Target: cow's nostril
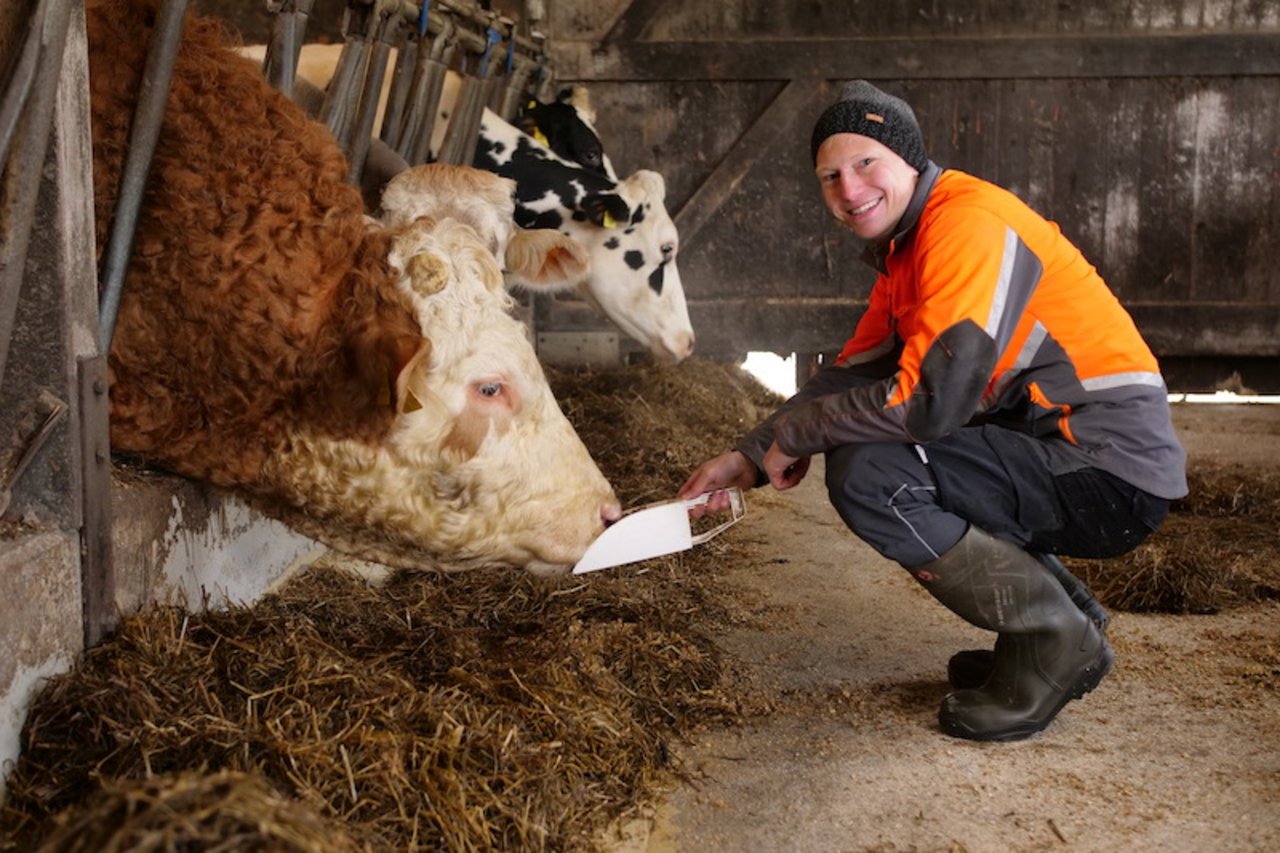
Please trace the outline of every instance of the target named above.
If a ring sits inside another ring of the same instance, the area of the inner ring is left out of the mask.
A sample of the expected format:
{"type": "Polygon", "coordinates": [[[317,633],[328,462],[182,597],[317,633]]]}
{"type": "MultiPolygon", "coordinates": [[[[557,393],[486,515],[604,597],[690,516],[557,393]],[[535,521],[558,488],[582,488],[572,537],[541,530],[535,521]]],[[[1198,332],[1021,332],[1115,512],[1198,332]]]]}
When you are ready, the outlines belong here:
{"type": "Polygon", "coordinates": [[[677,360],[682,360],[692,354],[694,350],[694,335],[690,332],[681,332],[676,335],[673,341],[672,353],[677,360]]]}
{"type": "Polygon", "coordinates": [[[620,506],[616,503],[610,502],[601,506],[601,520],[606,528],[610,526],[621,518],[622,514],[620,506]]]}

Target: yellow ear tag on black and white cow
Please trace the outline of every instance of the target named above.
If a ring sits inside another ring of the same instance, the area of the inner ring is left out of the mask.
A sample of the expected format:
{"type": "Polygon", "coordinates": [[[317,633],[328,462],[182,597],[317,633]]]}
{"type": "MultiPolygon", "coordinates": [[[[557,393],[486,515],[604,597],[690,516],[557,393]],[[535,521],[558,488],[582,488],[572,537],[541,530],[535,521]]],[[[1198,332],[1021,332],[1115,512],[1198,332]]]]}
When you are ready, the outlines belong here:
{"type": "Polygon", "coordinates": [[[536,127],[534,126],[532,136],[537,142],[545,147],[550,147],[548,138],[536,127]]]}
{"type": "Polygon", "coordinates": [[[618,224],[617,220],[607,211],[603,213],[602,222],[603,227],[608,228],[616,228],[618,224]]]}

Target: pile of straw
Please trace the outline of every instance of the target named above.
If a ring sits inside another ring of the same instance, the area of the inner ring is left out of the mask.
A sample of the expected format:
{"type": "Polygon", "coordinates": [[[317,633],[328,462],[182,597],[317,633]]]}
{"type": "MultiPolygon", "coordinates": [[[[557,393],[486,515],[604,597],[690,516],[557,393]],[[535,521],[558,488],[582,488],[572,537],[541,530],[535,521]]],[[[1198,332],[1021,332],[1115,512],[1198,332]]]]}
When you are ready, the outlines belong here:
{"type": "Polygon", "coordinates": [[[1188,474],[1190,493],[1185,499],[1175,502],[1165,523],[1132,553],[1113,560],[1066,560],[1070,568],[1087,581],[1102,602],[1115,609],[1134,612],[1214,613],[1256,600],[1280,598],[1280,470],[1250,469],[1243,466],[1192,462],[1188,474]]]}
{"type": "MultiPolygon", "coordinates": [[[[741,558],[729,536],[697,549],[646,563],[643,569],[545,581],[514,570],[445,575],[402,573],[375,587],[349,573],[316,566],[255,606],[200,613],[156,606],[127,621],[114,638],[88,653],[74,672],[53,680],[29,712],[20,758],[0,820],[0,849],[151,849],[143,839],[168,839],[156,849],[211,849],[204,841],[223,832],[243,850],[495,850],[590,849],[606,827],[639,813],[679,772],[668,745],[700,725],[738,714],[711,631],[737,617],[716,582],[717,570],[741,558]],[[76,848],[70,838],[90,825],[121,834],[115,847],[104,833],[76,848]],[[307,830],[336,820],[346,833],[307,830]]],[[[735,369],[694,361],[680,365],[553,377],[567,409],[626,504],[670,498],[698,461],[723,449],[772,396],[735,369]]]]}
{"type": "MultiPolygon", "coordinates": [[[[757,709],[711,638],[722,626],[744,620],[748,609],[718,582],[721,573],[752,558],[731,535],[690,551],[584,579],[541,580],[513,570],[447,575],[400,572],[380,587],[320,563],[256,606],[201,613],[156,606],[128,620],[112,639],[87,654],[73,673],[53,679],[31,709],[0,821],[0,850],[580,850],[601,848],[606,828],[642,813],[681,772],[670,746],[704,725],[723,725],[757,709]]],[[[694,359],[675,367],[640,366],[594,373],[553,373],[550,378],[563,407],[627,507],[670,498],[699,461],[721,452],[779,401],[740,370],[694,359]]],[[[1192,492],[1148,543],[1119,561],[1069,561],[1111,607],[1205,613],[1280,592],[1280,475],[1200,465],[1192,470],[1192,492]]]]}

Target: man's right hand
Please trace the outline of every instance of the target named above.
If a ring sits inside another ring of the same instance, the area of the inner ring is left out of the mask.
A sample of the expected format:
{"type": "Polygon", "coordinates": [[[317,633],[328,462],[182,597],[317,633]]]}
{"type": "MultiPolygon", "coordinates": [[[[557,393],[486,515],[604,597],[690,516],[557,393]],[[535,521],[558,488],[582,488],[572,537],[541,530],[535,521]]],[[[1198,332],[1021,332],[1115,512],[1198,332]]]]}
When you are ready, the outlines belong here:
{"type": "MultiPolygon", "coordinates": [[[[707,492],[734,487],[745,489],[753,487],[757,481],[759,473],[753,462],[743,453],[733,450],[702,463],[692,474],[678,492],[678,497],[687,500],[707,492]]],[[[730,508],[729,495],[721,493],[711,497],[705,506],[695,508],[690,512],[696,517],[708,512],[721,511],[730,508]]]]}

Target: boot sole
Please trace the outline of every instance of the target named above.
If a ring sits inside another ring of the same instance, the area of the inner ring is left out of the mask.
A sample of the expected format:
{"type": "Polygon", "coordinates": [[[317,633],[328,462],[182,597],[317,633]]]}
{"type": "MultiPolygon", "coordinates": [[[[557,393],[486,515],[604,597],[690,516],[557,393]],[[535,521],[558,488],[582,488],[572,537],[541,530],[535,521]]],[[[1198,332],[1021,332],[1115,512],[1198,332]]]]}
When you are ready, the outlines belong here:
{"type": "Polygon", "coordinates": [[[1068,702],[1081,698],[1093,690],[1112,669],[1115,655],[1104,639],[1103,649],[1095,660],[1082,670],[1070,689],[1064,692],[1061,700],[1042,720],[1028,720],[1020,724],[1003,729],[987,731],[975,731],[942,713],[939,714],[939,724],[944,733],[953,737],[984,742],[1007,742],[1025,739],[1045,729],[1068,702]]]}

